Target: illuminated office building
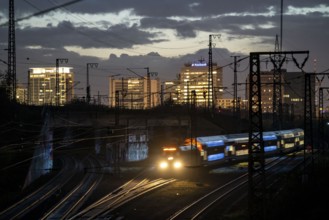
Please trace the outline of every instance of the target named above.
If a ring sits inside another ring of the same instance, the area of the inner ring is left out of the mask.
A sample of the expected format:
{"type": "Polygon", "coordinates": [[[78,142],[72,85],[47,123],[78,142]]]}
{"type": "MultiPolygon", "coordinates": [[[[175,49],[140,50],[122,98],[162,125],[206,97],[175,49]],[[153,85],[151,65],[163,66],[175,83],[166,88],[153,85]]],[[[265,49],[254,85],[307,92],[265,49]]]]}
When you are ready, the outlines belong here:
{"type": "Polygon", "coordinates": [[[233,109],[233,99],[231,98],[224,98],[219,100],[218,99],[219,106],[224,109],[233,109]]]}
{"type": "Polygon", "coordinates": [[[162,86],[162,93],[161,93],[163,98],[162,101],[164,105],[168,105],[177,104],[179,103],[178,95],[180,90],[179,84],[180,85],[179,81],[178,80],[174,80],[172,81],[165,81],[162,86]]]}
{"type": "Polygon", "coordinates": [[[58,94],[56,94],[56,67],[49,67],[47,68],[30,68],[28,74],[28,104],[33,105],[57,105],[62,106],[71,101],[73,97],[74,93],[73,86],[74,74],[71,67],[58,67],[58,94]]]}
{"type": "MultiPolygon", "coordinates": [[[[283,112],[296,116],[300,117],[304,117],[304,113],[305,105],[304,107],[305,77],[305,73],[301,72],[283,72],[284,82],[283,105],[283,112]]],[[[314,114],[318,113],[315,110],[316,105],[315,105],[317,97],[316,94],[316,83],[315,74],[310,76],[311,89],[312,89],[311,93],[312,109],[312,113],[314,114]]]]}
{"type": "MultiPolygon", "coordinates": [[[[303,116],[304,112],[304,101],[305,79],[305,74],[302,72],[289,72],[288,73],[286,69],[282,69],[281,82],[281,93],[282,113],[297,116],[303,116]]],[[[273,70],[271,71],[264,71],[260,72],[261,88],[261,105],[263,113],[273,113],[273,70]]],[[[314,76],[311,76],[311,88],[315,88],[315,80],[314,76]]],[[[249,86],[247,86],[246,91],[247,98],[249,101],[249,86]]],[[[313,91],[311,99],[313,101],[312,105],[314,106],[314,102],[315,98],[313,91]]],[[[247,79],[247,84],[249,85],[249,75],[247,79]]]]}
{"type": "Polygon", "coordinates": [[[27,96],[28,92],[26,86],[25,86],[21,84],[17,84],[16,93],[16,101],[21,104],[27,104],[27,96]]]}
{"type": "MultiPolygon", "coordinates": [[[[261,71],[260,73],[261,87],[261,104],[262,112],[265,113],[273,113],[273,71],[261,71]]],[[[282,96],[283,98],[284,90],[284,83],[283,73],[281,76],[281,101],[283,104],[282,96]]],[[[249,74],[247,78],[246,96],[249,101],[249,74]]],[[[284,71],[286,70],[282,70],[282,72],[284,71]]]]}
{"type": "Polygon", "coordinates": [[[116,107],[130,109],[143,109],[152,108],[160,104],[160,82],[158,78],[154,79],[150,79],[150,90],[148,90],[148,84],[146,78],[122,78],[118,79],[110,76],[109,81],[109,99],[110,107],[116,107]]]}
{"type": "Polygon", "coordinates": [[[213,69],[212,76],[213,77],[209,77],[209,66],[204,60],[200,60],[200,61],[192,63],[186,63],[181,69],[179,76],[179,81],[180,83],[178,91],[178,99],[180,104],[186,104],[195,103],[196,106],[203,107],[219,107],[217,100],[221,99],[223,94],[222,92],[223,88],[222,75],[222,68],[213,63],[213,69]],[[211,83],[211,78],[213,79],[211,83]]]}

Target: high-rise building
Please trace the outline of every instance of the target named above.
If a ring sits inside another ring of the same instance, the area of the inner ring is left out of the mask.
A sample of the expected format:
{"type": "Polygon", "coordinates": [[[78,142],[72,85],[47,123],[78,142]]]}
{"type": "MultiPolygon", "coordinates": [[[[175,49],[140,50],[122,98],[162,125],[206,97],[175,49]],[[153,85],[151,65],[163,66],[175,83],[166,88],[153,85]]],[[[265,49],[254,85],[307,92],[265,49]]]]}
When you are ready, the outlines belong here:
{"type": "MultiPolygon", "coordinates": [[[[304,113],[305,73],[299,72],[288,72],[284,69],[282,69],[281,82],[281,93],[282,113],[286,115],[290,115],[302,117],[304,113]]],[[[264,71],[260,73],[261,83],[261,97],[262,113],[273,113],[273,71],[264,71]]],[[[315,92],[313,90],[311,99],[313,102],[313,113],[315,106],[315,95],[314,97],[315,92]]],[[[315,80],[314,76],[311,76],[311,88],[315,88],[315,80]]],[[[249,100],[249,86],[247,86],[246,90],[247,98],[249,100]]],[[[247,79],[247,85],[249,85],[249,76],[247,79]]]]}
{"type": "Polygon", "coordinates": [[[233,107],[233,99],[231,98],[225,98],[221,99],[217,102],[219,102],[219,106],[224,109],[232,109],[233,107]]]}
{"type": "Polygon", "coordinates": [[[46,68],[30,68],[28,74],[28,104],[33,105],[58,105],[62,106],[72,100],[74,94],[73,83],[74,77],[73,68],[69,67],[58,67],[58,76],[56,77],[56,67],[48,67],[46,68]],[[56,94],[56,79],[57,77],[58,83],[58,94],[56,94]]]}
{"type": "Polygon", "coordinates": [[[21,84],[17,84],[16,93],[16,101],[21,104],[27,104],[28,92],[26,86],[25,86],[21,84]]]}
{"type": "Polygon", "coordinates": [[[222,93],[223,86],[222,77],[222,68],[213,63],[213,70],[212,77],[209,77],[209,67],[207,63],[203,60],[198,61],[193,63],[186,63],[181,69],[179,76],[179,81],[180,83],[178,91],[178,99],[180,104],[187,104],[195,102],[195,105],[201,107],[213,107],[208,105],[209,104],[219,108],[217,100],[221,99],[223,94],[222,93]]]}
{"type": "Polygon", "coordinates": [[[160,104],[160,82],[158,78],[154,79],[150,79],[150,91],[148,88],[147,78],[125,78],[117,79],[113,77],[109,77],[109,99],[110,107],[117,107],[129,109],[145,109],[154,107],[160,104]]]}
{"type": "MultiPolygon", "coordinates": [[[[261,71],[260,73],[261,87],[261,102],[262,112],[265,113],[273,113],[273,86],[274,88],[273,79],[273,71],[261,71]]],[[[281,95],[282,97],[284,93],[284,86],[283,73],[281,76],[281,95]]],[[[247,79],[247,83],[246,92],[247,98],[249,101],[249,75],[247,79]]],[[[283,103],[283,100],[281,96],[281,102],[283,103]]],[[[285,72],[285,71],[286,70],[282,71],[285,72]]]]}
{"type": "MultiPolygon", "coordinates": [[[[285,91],[283,95],[284,111],[292,115],[302,117],[304,116],[304,110],[305,82],[305,73],[301,72],[285,72],[283,73],[284,79],[284,91],[285,91]]],[[[311,92],[312,108],[313,114],[315,114],[315,83],[315,76],[310,75],[311,84],[311,88],[314,90],[311,92]]]]}
{"type": "Polygon", "coordinates": [[[179,102],[178,93],[179,95],[180,88],[179,86],[180,84],[178,80],[174,80],[172,81],[165,81],[162,85],[162,89],[161,94],[163,98],[162,99],[162,104],[170,104],[168,105],[174,104],[178,104],[179,102]]]}

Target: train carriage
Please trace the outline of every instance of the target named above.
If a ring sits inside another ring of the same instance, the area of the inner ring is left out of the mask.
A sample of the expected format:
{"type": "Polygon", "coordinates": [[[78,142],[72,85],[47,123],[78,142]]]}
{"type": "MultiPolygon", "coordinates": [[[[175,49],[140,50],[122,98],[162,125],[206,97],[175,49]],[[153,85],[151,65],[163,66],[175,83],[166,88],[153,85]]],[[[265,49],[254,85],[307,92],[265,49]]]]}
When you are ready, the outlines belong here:
{"type": "Polygon", "coordinates": [[[275,132],[270,131],[272,132],[263,132],[264,149],[265,153],[275,153],[279,152],[280,148],[280,141],[275,133],[275,132]]]}
{"type": "Polygon", "coordinates": [[[297,141],[299,139],[296,139],[296,134],[295,134],[293,129],[289,129],[291,130],[285,130],[275,131],[276,134],[280,142],[280,149],[281,153],[286,153],[294,151],[296,147],[297,141]]]}
{"type": "Polygon", "coordinates": [[[201,146],[201,155],[203,159],[203,161],[208,161],[208,162],[224,160],[225,158],[225,149],[227,141],[228,141],[226,136],[224,135],[220,135],[216,136],[197,137],[197,141],[201,146]]]}
{"type": "MultiPolygon", "coordinates": [[[[179,151],[183,153],[185,165],[207,165],[219,162],[229,161],[238,159],[244,160],[248,158],[249,148],[248,149],[249,141],[249,133],[241,133],[237,134],[232,134],[209,136],[205,136],[185,139],[185,144],[178,147],[179,151]]],[[[304,133],[303,129],[297,128],[296,129],[262,132],[264,148],[264,153],[267,155],[274,155],[278,153],[288,153],[300,149],[304,146],[304,133]]]]}
{"type": "MultiPolygon", "coordinates": [[[[207,162],[221,161],[219,160],[229,161],[233,159],[247,159],[249,151],[248,144],[249,146],[249,133],[240,133],[238,134],[230,134],[217,136],[205,137],[198,137],[198,140],[202,140],[203,144],[203,150],[208,154],[216,154],[212,151],[211,146],[215,147],[216,151],[221,151],[220,158],[218,152],[216,158],[215,156],[208,158],[207,162]]],[[[303,129],[297,128],[295,129],[275,131],[267,131],[262,133],[263,138],[264,150],[265,155],[274,155],[278,153],[288,153],[300,149],[304,146],[304,133],[303,129]]]]}
{"type": "MultiPolygon", "coordinates": [[[[226,150],[228,153],[227,152],[226,156],[231,159],[238,158],[247,158],[248,154],[249,134],[247,133],[243,133],[239,134],[228,134],[227,137],[228,143],[227,141],[226,150]]],[[[270,153],[275,153],[278,151],[279,147],[279,141],[275,133],[273,132],[263,132],[264,151],[269,154],[270,153]]]]}
{"type": "Polygon", "coordinates": [[[295,147],[298,149],[303,149],[304,145],[304,130],[299,128],[297,128],[293,130],[295,137],[295,147]]]}
{"type": "Polygon", "coordinates": [[[247,157],[248,153],[248,134],[246,133],[241,133],[239,134],[228,134],[227,137],[228,142],[227,140],[226,148],[227,156],[229,160],[235,159],[238,157],[242,158],[247,157]]]}

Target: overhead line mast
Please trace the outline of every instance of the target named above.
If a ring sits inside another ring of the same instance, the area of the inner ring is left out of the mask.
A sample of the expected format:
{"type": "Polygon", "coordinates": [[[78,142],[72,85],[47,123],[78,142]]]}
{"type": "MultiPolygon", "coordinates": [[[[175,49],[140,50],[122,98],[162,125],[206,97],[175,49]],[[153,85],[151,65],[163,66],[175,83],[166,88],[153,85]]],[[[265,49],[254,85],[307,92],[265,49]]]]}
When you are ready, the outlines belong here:
{"type": "Polygon", "coordinates": [[[17,85],[16,72],[16,47],[15,26],[15,22],[21,21],[32,17],[41,15],[57,9],[63,7],[82,1],[83,0],[76,0],[68,2],[64,4],[60,5],[41,11],[38,12],[28,16],[15,20],[15,13],[14,0],[9,0],[9,21],[0,25],[1,26],[2,26],[8,25],[8,45],[7,52],[8,50],[7,73],[6,81],[7,87],[7,91],[10,96],[12,100],[16,101],[16,89],[17,85]]]}
{"type": "MultiPolygon", "coordinates": [[[[265,203],[267,202],[266,177],[264,149],[263,130],[262,107],[261,73],[260,64],[260,56],[266,55],[267,56],[283,56],[285,59],[287,55],[291,55],[297,67],[303,71],[303,68],[309,57],[309,51],[282,51],[278,52],[254,52],[250,53],[249,68],[250,68],[249,79],[249,131],[248,154],[248,183],[249,187],[248,191],[249,197],[248,207],[249,211],[250,219],[265,219],[264,217],[266,207],[265,203]],[[294,57],[294,54],[305,54],[306,56],[301,66],[294,57]],[[260,178],[254,178],[258,173],[260,178]]],[[[305,126],[305,144],[309,143],[308,142],[307,134],[311,134],[312,128],[311,129],[312,123],[311,98],[310,94],[306,92],[310,90],[310,79],[309,74],[305,74],[305,102],[304,100],[305,110],[305,126]],[[310,118],[307,121],[306,118],[310,118]]],[[[284,59],[280,61],[282,63],[284,59]]]]}
{"type": "Polygon", "coordinates": [[[216,38],[216,37],[220,38],[220,35],[218,34],[216,35],[209,35],[209,49],[208,56],[209,54],[208,61],[208,109],[210,109],[214,110],[214,94],[213,77],[213,70],[212,53],[212,49],[213,45],[212,42],[212,38],[216,38]]]}
{"type": "Polygon", "coordinates": [[[239,112],[238,107],[239,107],[238,104],[237,86],[237,58],[240,56],[232,56],[234,59],[234,84],[233,82],[234,87],[233,102],[233,112],[235,117],[236,117],[238,112],[239,112]]]}
{"type": "MultiPolygon", "coordinates": [[[[273,55],[274,56],[270,56],[270,59],[273,64],[274,67],[273,72],[273,98],[272,103],[273,101],[273,108],[272,106],[273,112],[272,111],[273,116],[273,127],[277,130],[281,130],[282,124],[282,113],[283,115],[282,108],[282,66],[286,58],[284,55],[282,59],[282,55],[278,53],[273,55]]],[[[276,34],[275,48],[275,52],[282,52],[279,48],[278,36],[276,34]]]]}
{"type": "Polygon", "coordinates": [[[16,55],[15,34],[15,21],[14,4],[14,0],[9,0],[9,20],[8,41],[8,49],[7,47],[8,53],[8,61],[7,80],[6,78],[7,84],[7,90],[10,95],[11,99],[15,101],[16,99],[16,55]]]}

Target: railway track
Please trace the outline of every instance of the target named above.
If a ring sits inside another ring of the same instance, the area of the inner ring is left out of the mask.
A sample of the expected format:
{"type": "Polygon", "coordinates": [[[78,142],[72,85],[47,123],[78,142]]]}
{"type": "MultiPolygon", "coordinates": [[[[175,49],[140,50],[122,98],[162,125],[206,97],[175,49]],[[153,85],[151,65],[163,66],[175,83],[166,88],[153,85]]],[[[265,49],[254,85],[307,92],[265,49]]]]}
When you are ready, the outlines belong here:
{"type": "Polygon", "coordinates": [[[78,170],[82,168],[78,162],[73,158],[65,157],[62,161],[63,165],[63,169],[53,178],[49,182],[38,189],[7,208],[0,213],[0,219],[21,219],[28,215],[31,212],[36,209],[39,205],[43,203],[48,199],[53,196],[57,193],[60,192],[62,187],[74,177],[74,173],[72,173],[72,170],[78,170]]]}
{"type": "Polygon", "coordinates": [[[145,178],[141,179],[132,179],[102,198],[70,218],[71,219],[102,219],[106,218],[107,219],[114,215],[112,212],[119,207],[134,199],[143,195],[148,192],[152,191],[176,181],[177,180],[172,178],[166,179],[161,178],[152,180],[145,178]]]}
{"type": "MultiPolygon", "coordinates": [[[[80,209],[88,197],[93,191],[101,180],[100,176],[91,171],[87,173],[77,186],[73,189],[52,208],[43,215],[41,219],[94,219],[115,218],[116,209],[137,198],[141,198],[145,194],[151,191],[167,185],[176,181],[174,178],[159,178],[151,179],[147,174],[136,177],[132,179],[82,210],[80,209]]],[[[37,209],[38,205],[46,201],[72,178],[72,173],[68,170],[83,170],[82,165],[75,160],[71,161],[63,161],[64,167],[50,183],[44,186],[32,194],[24,198],[0,213],[0,219],[20,219],[26,217],[31,210],[37,209]]],[[[204,216],[214,206],[225,202],[231,196],[238,192],[247,192],[246,188],[248,180],[248,175],[246,173],[220,186],[193,202],[176,211],[167,219],[197,219],[201,216],[204,216]]],[[[296,157],[282,157],[271,161],[266,164],[266,171],[274,177],[267,186],[272,187],[278,187],[280,181],[278,180],[279,174],[284,169],[293,169],[301,165],[301,160],[291,159],[296,157]]],[[[99,167],[96,161],[90,160],[90,167],[99,167]]],[[[230,203],[226,202],[225,205],[228,210],[230,203]]]]}
{"type": "MultiPolygon", "coordinates": [[[[52,219],[67,219],[71,215],[77,211],[84,203],[89,196],[90,196],[102,179],[103,174],[96,173],[94,169],[92,169],[87,173],[86,173],[84,177],[77,186],[72,189],[69,193],[54,206],[42,216],[41,220],[52,219]]],[[[99,167],[99,163],[98,160],[88,157],[88,165],[91,167],[99,167]]]]}
{"type": "MultiPolygon", "coordinates": [[[[212,191],[193,202],[180,209],[170,216],[167,220],[186,219],[201,219],[202,215],[204,217],[202,219],[208,219],[204,216],[206,216],[207,212],[216,205],[216,207],[219,206],[225,207],[225,210],[230,210],[230,204],[234,205],[234,200],[228,203],[227,200],[234,195],[238,197],[243,198],[247,196],[248,173],[245,173],[234,179],[224,185],[220,186],[212,191]]],[[[287,165],[290,170],[295,169],[301,166],[303,162],[302,160],[296,160],[294,156],[292,157],[281,157],[267,163],[266,170],[270,174],[267,178],[268,188],[278,186],[279,180],[278,173],[282,172],[282,168],[287,169],[287,165]]]]}

